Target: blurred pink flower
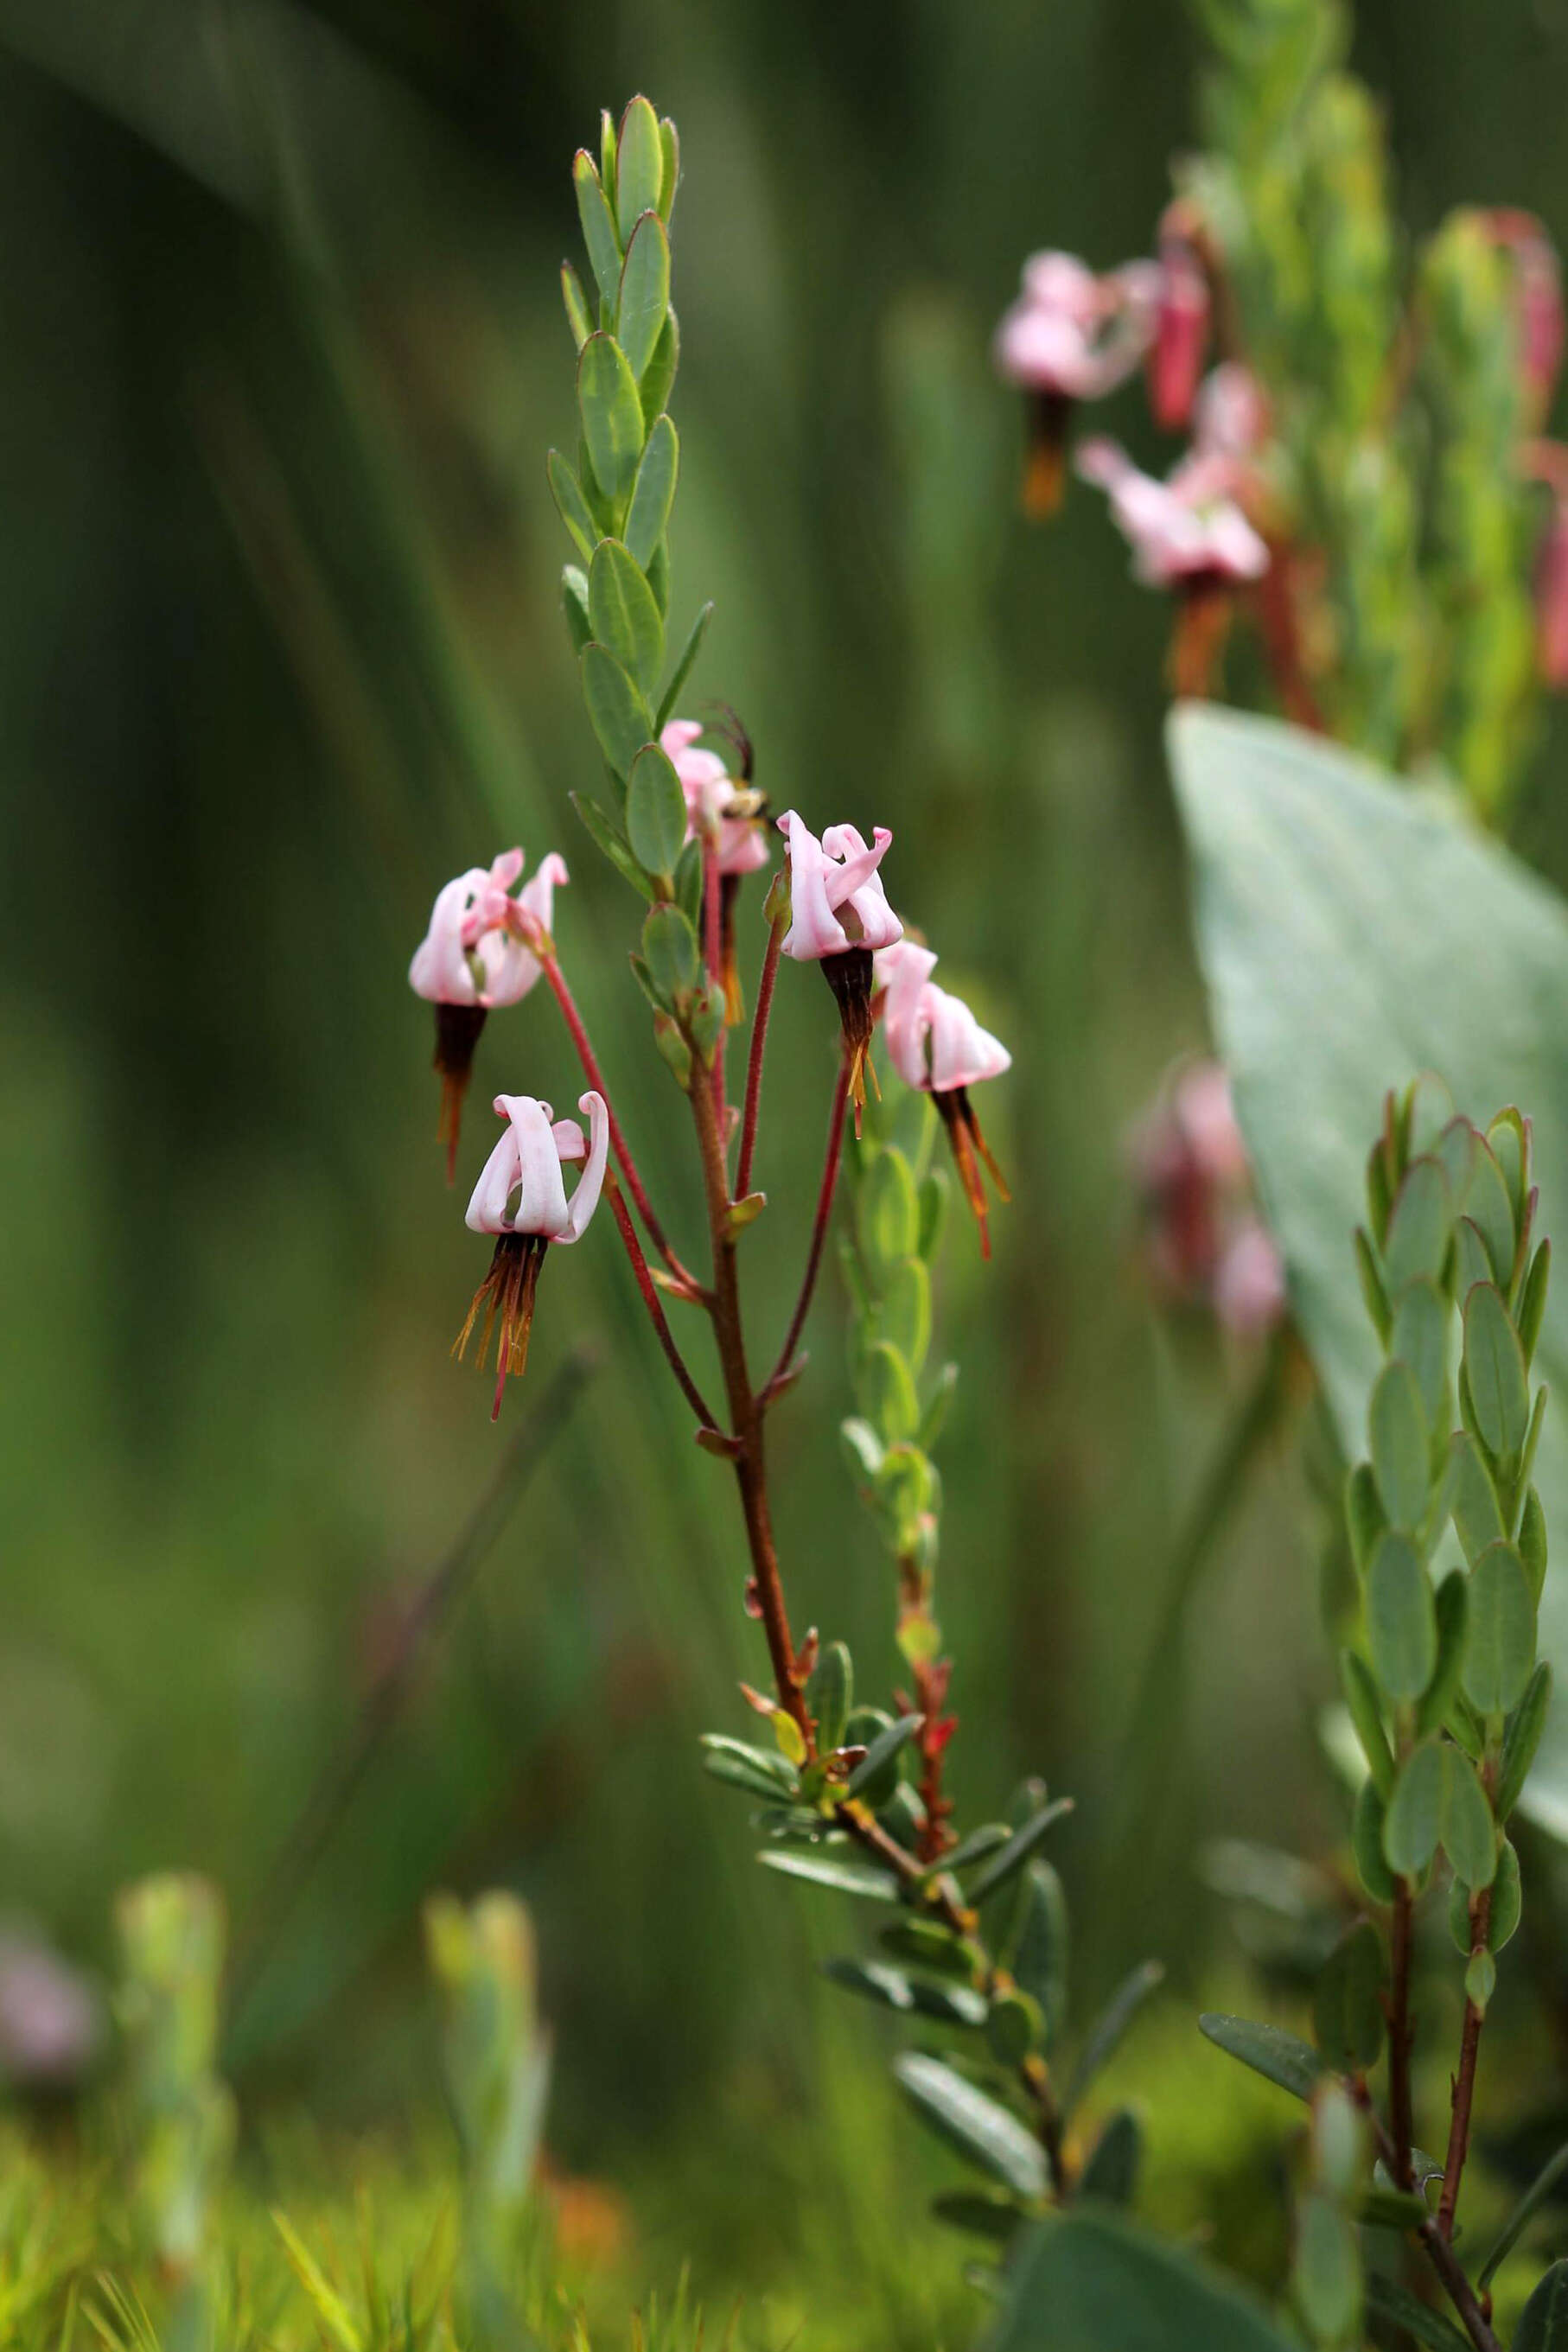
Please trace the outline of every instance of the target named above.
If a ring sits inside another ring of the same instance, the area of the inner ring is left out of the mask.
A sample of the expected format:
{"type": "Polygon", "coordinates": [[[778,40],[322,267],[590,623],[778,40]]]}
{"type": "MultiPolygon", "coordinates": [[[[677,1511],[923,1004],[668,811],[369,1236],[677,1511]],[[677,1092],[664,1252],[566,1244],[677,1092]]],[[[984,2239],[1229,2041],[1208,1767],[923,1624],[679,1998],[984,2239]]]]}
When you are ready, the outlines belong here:
{"type": "Polygon", "coordinates": [[[1181,1068],[1133,1139],[1132,1156],[1147,1223],[1150,1266],[1161,1293],[1174,1303],[1205,1306],[1237,1335],[1253,1336],[1271,1328],[1285,1308],[1285,1275],[1278,1249],[1258,1214],[1253,1196],[1250,1162],[1235,1114],[1228,1078],[1218,1062],[1196,1059],[1181,1068]]]}
{"type": "Polygon", "coordinates": [[[1527,430],[1538,430],[1550,407],[1563,360],[1565,331],[1561,267],[1554,246],[1542,220],[1521,208],[1498,207],[1486,215],[1492,236],[1512,256],[1519,337],[1521,379],[1525,396],[1527,430]]]}
{"type": "Polygon", "coordinates": [[[1193,418],[1194,454],[1241,460],[1253,457],[1267,440],[1269,420],[1268,399],[1251,371],[1238,362],[1225,362],[1212,370],[1197,390],[1193,418]]]}
{"type": "Polygon", "coordinates": [[[1185,429],[1191,418],[1208,339],[1211,310],[1208,280],[1197,250],[1185,236],[1167,228],[1162,236],[1155,326],[1149,359],[1150,402],[1156,423],[1168,432],[1185,429]]]}
{"type": "Polygon", "coordinates": [[[21,2089],[68,2088],[87,2071],[101,2047],[105,2028],[101,2007],[85,1977],[37,1934],[19,1926],[0,1927],[0,2080],[21,2089]]]}
{"type": "Polygon", "coordinates": [[[1024,511],[1037,520],[1054,513],[1063,495],[1068,424],[1075,403],[1108,394],[1137,369],[1154,333],[1161,283],[1159,265],[1141,260],[1100,277],[1074,256],[1050,250],[1032,256],[1024,266],[1021,295],[1000,321],[993,349],[999,373],[1026,394],[1027,446],[1023,492],[1024,511]]]}
{"type": "Polygon", "coordinates": [[[1107,490],[1113,518],[1133,549],[1135,575],[1146,584],[1163,587],[1256,580],[1268,568],[1268,549],[1235,499],[1236,468],[1227,457],[1195,453],[1181,462],[1163,484],[1138,469],[1116,443],[1101,436],[1086,443],[1078,455],[1079,475],[1107,490]]]}
{"type": "Polygon", "coordinates": [[[874,960],[874,984],[884,992],[882,1016],[889,1059],[905,1084],[929,1093],[946,1125],[963,1191],[979,1226],[983,1255],[990,1256],[987,1209],[975,1157],[984,1162],[1004,1202],[1010,1199],[968,1098],[968,1087],[1008,1070],[1012,1057],[1001,1042],[983,1028],[963,1001],[934,984],[931,977],[938,958],[927,948],[905,938],[880,951],[874,960]]]}
{"type": "Polygon", "coordinates": [[[659,742],[673,764],[684,793],[688,813],[688,839],[710,833],[717,837],[720,875],[728,877],[757,870],[769,862],[766,837],[754,817],[728,817],[726,811],[746,786],[732,777],[721,755],[700,745],[703,723],[677,718],[668,721],[660,732],[659,742]]]}
{"type": "Polygon", "coordinates": [[[602,1095],[591,1089],[580,1097],[578,1108],[590,1118],[590,1141],[573,1120],[553,1121],[552,1106],[534,1097],[497,1096],[493,1108],[508,1122],[477,1183],[465,1218],[469,1229],[497,1236],[489,1271],[475,1294],[454,1350],[461,1358],[482,1308],[484,1317],[478,1360],[482,1368],[496,1318],[500,1325],[492,1421],[499,1417],[506,1379],[521,1376],[526,1366],[539,1273],[549,1244],[571,1244],[582,1236],[597,1205],[605,1176],[609,1135],[608,1110],[602,1095]],[[586,1159],[570,1203],[565,1196],[562,1167],[586,1159]]]}
{"type": "Polygon", "coordinates": [[[1246,1221],[1226,1244],[1215,1275],[1212,1294],[1215,1312],[1224,1326],[1240,1339],[1263,1337],[1278,1324],[1286,1304],[1285,1269],[1278,1247],[1260,1220],[1255,1218],[1246,1221]]]}
{"type": "Polygon", "coordinates": [[[462,1108],[477,1045],[488,1011],[521,1001],[541,978],[542,967],[535,950],[551,933],[554,889],[570,879],[560,854],[550,853],[521,892],[512,893],[525,864],[521,847],[499,855],[489,869],[470,868],[444,887],[436,899],[426,938],[416,950],[408,971],[410,986],[436,1006],[435,1067],[443,1083],[437,1138],[447,1146],[447,1182],[454,1181],[462,1108]]]}

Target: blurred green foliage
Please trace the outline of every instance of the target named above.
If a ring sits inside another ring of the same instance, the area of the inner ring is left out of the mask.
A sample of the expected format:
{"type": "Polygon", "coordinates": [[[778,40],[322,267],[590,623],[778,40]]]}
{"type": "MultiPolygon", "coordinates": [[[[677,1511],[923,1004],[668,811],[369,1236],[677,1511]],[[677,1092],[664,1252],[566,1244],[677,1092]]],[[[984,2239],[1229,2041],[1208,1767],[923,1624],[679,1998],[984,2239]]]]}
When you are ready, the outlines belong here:
{"type": "MultiPolygon", "coordinates": [[[[568,1349],[596,1340],[609,1365],[558,1437],[355,1791],[329,1850],[271,1930],[270,1867],[308,1796],[349,1748],[414,1599],[498,1460],[479,1385],[447,1362],[477,1247],[441,1189],[424,1013],[404,985],[442,875],[518,838],[572,864],[555,929],[641,1157],[664,1194],[680,1155],[672,1089],[619,1039],[641,1039],[631,974],[602,950],[626,894],[574,829],[568,790],[595,782],[555,608],[559,528],[542,454],[571,428],[556,268],[576,238],[563,172],[600,108],[638,85],[680,118],[681,496],[671,616],[717,597],[700,690],[733,704],[758,746],[758,782],[809,812],[886,817],[900,903],[1013,1046],[1015,1076],[986,1103],[1016,1204],[994,1217],[991,1273],[958,1234],[939,1302],[963,1373],[945,1435],[942,1635],[967,1688],[993,1694],[950,1776],[989,1811],[1026,1762],[1079,1793],[1063,1847],[1088,1990],[1154,1943],[1190,1975],[1225,1936],[1191,1856],[1201,1832],[1324,1840],[1340,1817],[1315,1759],[1296,1662],[1311,1627],[1309,1546],[1283,1538],[1297,1483],[1283,1455],[1213,1588],[1157,1794],[1137,1825],[1151,1858],[1132,1894],[1106,1850],[1125,1703],[1176,1512],[1226,1410],[1224,1370],[1152,1328],[1130,1265],[1123,1138],[1169,1055],[1202,1033],[1157,725],[1163,614],[1133,598],[1092,500],[1047,541],[1010,517],[1012,400],[990,383],[984,342],[1026,249],[1046,242],[1110,262],[1145,245],[1183,143],[1194,56],[1173,13],[1099,0],[887,16],[808,5],[560,11],[13,0],[0,12],[0,188],[14,229],[0,292],[0,715],[6,747],[1,1475],[8,1506],[0,1651],[0,1895],[89,1961],[105,1959],[111,1890],[155,1867],[188,1864],[221,1883],[237,1931],[241,1997],[223,2055],[262,2176],[333,2179],[323,2147],[286,2156],[303,2095],[327,2132],[435,2105],[418,1907],[433,1885],[509,1883],[527,1895],[555,2036],[552,2156],[630,2191],[642,2277],[696,2272],[766,2293],[807,2254],[859,2283],[845,2341],[925,2344],[968,2332],[948,2246],[910,2246],[888,2186],[924,2154],[910,2146],[884,2074],[806,1967],[815,1922],[757,1885],[750,1838],[695,1769],[694,1729],[722,1718],[757,1642],[721,1472],[679,1435],[607,1230],[552,1282],[530,1372],[531,1409],[568,1349]]],[[[1402,185],[1423,229],[1455,203],[1506,197],[1568,225],[1567,17],[1550,0],[1362,11],[1357,60],[1389,105],[1402,185]]],[[[779,1409],[780,1528],[805,1621],[890,1653],[886,1574],[875,1530],[847,1507],[835,1424],[851,1406],[841,1302],[825,1286],[806,1381],[779,1409]]],[[[476,1104],[495,1083],[575,1097],[564,1042],[536,998],[480,1048],[476,1104]]],[[[823,991],[781,982],[769,1091],[826,1105],[833,1034],[823,991]]],[[[804,1245],[821,1121],[776,1119],[757,1168],[804,1245]]],[[[1152,2078],[1197,2131],[1210,2054],[1184,2021],[1152,2078]]],[[[1562,802],[1527,793],[1519,835],[1549,870],[1568,873],[1562,802]]],[[[1220,2210],[1221,2252],[1265,2270],[1258,2182],[1220,2210]]],[[[759,1252],[757,1280],[776,1325],[794,1290],[791,1250],[759,1252]]],[[[84,2190],[25,2181],[79,2236],[84,2190]]],[[[390,2187],[411,2249],[433,2208],[390,2187]]],[[[1233,2183],[1259,2169],[1242,2145],[1211,2158],[1233,2183]]]]}

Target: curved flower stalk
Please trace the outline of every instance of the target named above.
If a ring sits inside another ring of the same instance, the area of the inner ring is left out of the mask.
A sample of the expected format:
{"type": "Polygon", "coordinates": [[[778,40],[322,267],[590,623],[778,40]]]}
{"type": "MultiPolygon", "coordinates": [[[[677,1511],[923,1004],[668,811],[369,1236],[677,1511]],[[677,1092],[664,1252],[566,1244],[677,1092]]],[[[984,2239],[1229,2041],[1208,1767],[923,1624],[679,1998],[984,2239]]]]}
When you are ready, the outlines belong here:
{"type": "Polygon", "coordinates": [[[523,851],[516,847],[497,856],[489,868],[470,868],[442,887],[435,902],[427,931],[410,962],[409,984],[436,1007],[435,1066],[443,1082],[439,1139],[447,1147],[447,1183],[454,1181],[462,1109],[476,1045],[489,1010],[521,1002],[542,975],[535,949],[552,931],[554,889],[570,880],[563,858],[550,853],[520,892],[512,893],[524,867],[523,851]]]}
{"type": "Polygon", "coordinates": [[[1141,261],[1098,278],[1080,259],[1060,251],[1034,254],[1023,266],[1022,292],[997,328],[994,351],[999,373],[1026,394],[1027,452],[1023,490],[1024,511],[1036,520],[1049,517],[1059,507],[1064,490],[1067,444],[1072,412],[1081,401],[1101,398],[1138,369],[1156,334],[1162,289],[1159,266],[1141,261]]]}
{"type": "Polygon", "coordinates": [[[474,1297],[453,1351],[462,1357],[481,1308],[485,1314],[477,1359],[482,1367],[497,1317],[500,1324],[492,1420],[499,1417],[507,1376],[521,1377],[525,1370],[539,1276],[549,1244],[570,1244],[580,1239],[596,1207],[605,1179],[609,1145],[608,1109],[602,1096],[591,1089],[580,1098],[579,1108],[590,1119],[591,1143],[573,1120],[554,1121],[551,1105],[530,1097],[497,1096],[492,1108],[508,1122],[474,1189],[465,1220],[471,1231],[497,1236],[490,1268],[474,1297]],[[565,1196],[562,1167],[585,1159],[586,1163],[569,1203],[565,1196]]]}
{"type": "Polygon", "coordinates": [[[881,951],[875,962],[875,982],[883,992],[882,1017],[889,1060],[906,1085],[929,1094],[946,1129],[964,1193],[979,1229],[983,1256],[991,1255],[986,1204],[976,1160],[984,1162],[1004,1203],[1011,1199],[971,1105],[968,1089],[1011,1068],[1011,1053],[983,1027],[962,1000],[937,986],[930,978],[938,960],[931,950],[906,938],[881,951]]]}
{"type": "Polygon", "coordinates": [[[687,842],[698,845],[705,860],[711,860],[719,883],[721,966],[729,1025],[737,1025],[744,1014],[736,959],[735,919],[741,878],[768,865],[769,847],[761,819],[762,797],[752,787],[752,745],[737,720],[721,731],[736,754],[739,775],[731,774],[722,756],[700,741],[706,730],[702,722],[675,718],[662,727],[659,740],[679,780],[688,813],[687,842]]]}

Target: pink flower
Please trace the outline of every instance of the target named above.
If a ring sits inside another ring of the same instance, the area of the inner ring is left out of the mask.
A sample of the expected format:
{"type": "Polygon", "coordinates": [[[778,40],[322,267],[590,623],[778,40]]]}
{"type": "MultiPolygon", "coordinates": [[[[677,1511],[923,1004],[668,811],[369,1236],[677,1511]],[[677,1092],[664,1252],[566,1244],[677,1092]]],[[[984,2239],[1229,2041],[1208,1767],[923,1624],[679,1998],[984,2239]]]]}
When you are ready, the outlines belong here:
{"type": "Polygon", "coordinates": [[[1193,420],[1194,451],[1199,455],[1243,460],[1253,457],[1267,439],[1269,422],[1268,400],[1253,373],[1239,362],[1225,362],[1211,371],[1197,391],[1193,420]]]}
{"type": "Polygon", "coordinates": [[[523,889],[512,895],[525,861],[521,847],[499,855],[489,869],[470,868],[445,886],[436,899],[426,938],[416,951],[409,969],[410,986],[436,1006],[435,1066],[443,1083],[437,1137],[447,1145],[447,1183],[454,1181],[462,1108],[477,1043],[489,1010],[520,1002],[540,979],[542,967],[535,950],[551,934],[554,889],[569,880],[565,861],[554,852],[545,857],[523,889]]]}
{"type": "Polygon", "coordinates": [[[1213,1303],[1217,1318],[1238,1338],[1253,1339],[1264,1336],[1279,1322],[1286,1303],[1285,1270],[1279,1250],[1261,1221],[1254,1218],[1245,1223],[1227,1244],[1214,1277],[1213,1303]]]}
{"type": "Polygon", "coordinates": [[[826,828],[819,841],[794,811],[787,811],[776,822],[785,837],[790,873],[791,924],[783,942],[783,952],[798,961],[823,961],[858,950],[873,951],[891,945],[902,936],[902,926],[888,903],[878,869],[893,836],[888,829],[875,826],[869,848],[856,827],[847,823],[826,828]]]}
{"type": "Polygon", "coordinates": [[[609,1135],[608,1109],[602,1096],[592,1089],[582,1096],[578,1108],[590,1118],[591,1142],[574,1120],[554,1121],[551,1106],[533,1097],[497,1096],[492,1108],[508,1122],[474,1189],[465,1220],[471,1230],[498,1237],[487,1277],[476,1292],[454,1351],[461,1357],[482,1307],[485,1314],[478,1360],[482,1367],[497,1315],[500,1318],[492,1420],[498,1419],[507,1376],[521,1377],[525,1370],[540,1268],[550,1243],[568,1244],[578,1241],[595,1213],[605,1178],[609,1135]],[[585,1160],[585,1165],[569,1203],[561,1175],[563,1165],[585,1160]]]}
{"type": "Polygon", "coordinates": [[[1553,246],[1541,220],[1528,211],[1502,206],[1486,216],[1493,237],[1512,255],[1518,329],[1520,373],[1525,395],[1527,428],[1537,430],[1549,409],[1562,362],[1564,341],[1564,317],[1560,263],[1553,246]]]}
{"type": "Polygon", "coordinates": [[[705,732],[701,722],[674,718],[661,730],[659,740],[681,783],[688,812],[688,838],[716,835],[721,876],[727,877],[755,871],[769,862],[766,839],[758,823],[751,817],[730,817],[725,812],[746,787],[731,776],[720,754],[700,746],[698,739],[705,732]]]}
{"type": "Polygon", "coordinates": [[[1046,251],[1030,257],[1023,270],[1023,293],[1001,320],[993,346],[997,371],[1026,394],[1026,451],[1023,491],[1024,512],[1037,520],[1055,513],[1063,495],[1068,427],[1072,407],[1079,400],[1102,396],[1121,383],[1140,364],[1154,331],[1161,276],[1158,265],[1141,261],[1100,278],[1072,255],[1046,251]]]}
{"type": "Polygon", "coordinates": [[[1195,454],[1184,460],[1163,484],[1139,470],[1114,442],[1099,437],[1084,445],[1079,455],[1079,472],[1108,491],[1113,518],[1133,548],[1135,574],[1143,583],[1160,587],[1248,581],[1260,577],[1269,565],[1268,549],[1232,496],[1237,469],[1227,457],[1195,454]]]}
{"type": "Polygon", "coordinates": [[[962,1184],[979,1227],[983,1255],[990,1255],[986,1202],[975,1159],[984,1161],[1004,1202],[1010,1198],[968,1098],[968,1088],[1011,1067],[1011,1055],[996,1038],[982,1027],[963,1001],[937,986],[930,977],[938,959],[932,951],[905,937],[877,955],[874,965],[875,984],[883,991],[882,1019],[890,1060],[904,1083],[930,1094],[946,1126],[962,1184]]]}
{"type": "Polygon", "coordinates": [[[855,1107],[857,1136],[860,1131],[866,1058],[873,1033],[872,971],[873,952],[890,946],[902,936],[902,924],[888,904],[878,869],[893,836],[886,828],[875,827],[870,847],[852,824],[827,827],[819,840],[792,810],[776,820],[785,836],[790,884],[791,923],[781,946],[784,955],[819,963],[838,1003],[849,1093],[855,1107]]]}
{"type": "Polygon", "coordinates": [[[1191,419],[1209,331],[1211,305],[1207,278],[1196,250],[1185,236],[1168,231],[1162,237],[1159,293],[1149,370],[1151,404],[1156,423],[1169,432],[1184,429],[1191,419]]]}
{"type": "Polygon", "coordinates": [[[1003,317],[993,347],[999,373],[1023,390],[1078,400],[1101,396],[1114,389],[1137,368],[1152,336],[1160,290],[1158,265],[1138,261],[1100,278],[1074,256],[1048,250],[1031,257],[1023,267],[1021,296],[1003,317]]]}

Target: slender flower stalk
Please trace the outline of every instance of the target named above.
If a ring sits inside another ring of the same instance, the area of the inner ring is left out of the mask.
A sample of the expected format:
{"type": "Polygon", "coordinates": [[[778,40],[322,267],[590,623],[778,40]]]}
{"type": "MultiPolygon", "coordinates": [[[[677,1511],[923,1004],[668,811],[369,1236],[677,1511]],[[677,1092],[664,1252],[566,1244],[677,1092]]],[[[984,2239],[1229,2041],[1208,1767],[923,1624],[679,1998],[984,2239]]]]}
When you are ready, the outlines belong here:
{"type": "Polygon", "coordinates": [[[764,1402],[777,1393],[789,1377],[819,1272],[841,1163],[846,1114],[851,1092],[851,1057],[847,1053],[842,1060],[830,1113],[826,1148],[805,1274],[794,1313],[777,1360],[763,1392],[764,1402]]]}
{"type": "Polygon", "coordinates": [[[663,1307],[617,1181],[612,1171],[605,1178],[605,1193],[633,1269],[634,1276],[668,1361],[703,1432],[715,1432],[718,1426],[712,1412],[700,1391],[671,1333],[663,1307]]]}
{"type": "Polygon", "coordinates": [[[784,925],[781,919],[770,921],[768,941],[759,982],[750,1043],[736,1188],[738,1197],[743,1198],[750,1192],[760,1110],[762,1080],[768,1027],[782,948],[784,925]]]}

